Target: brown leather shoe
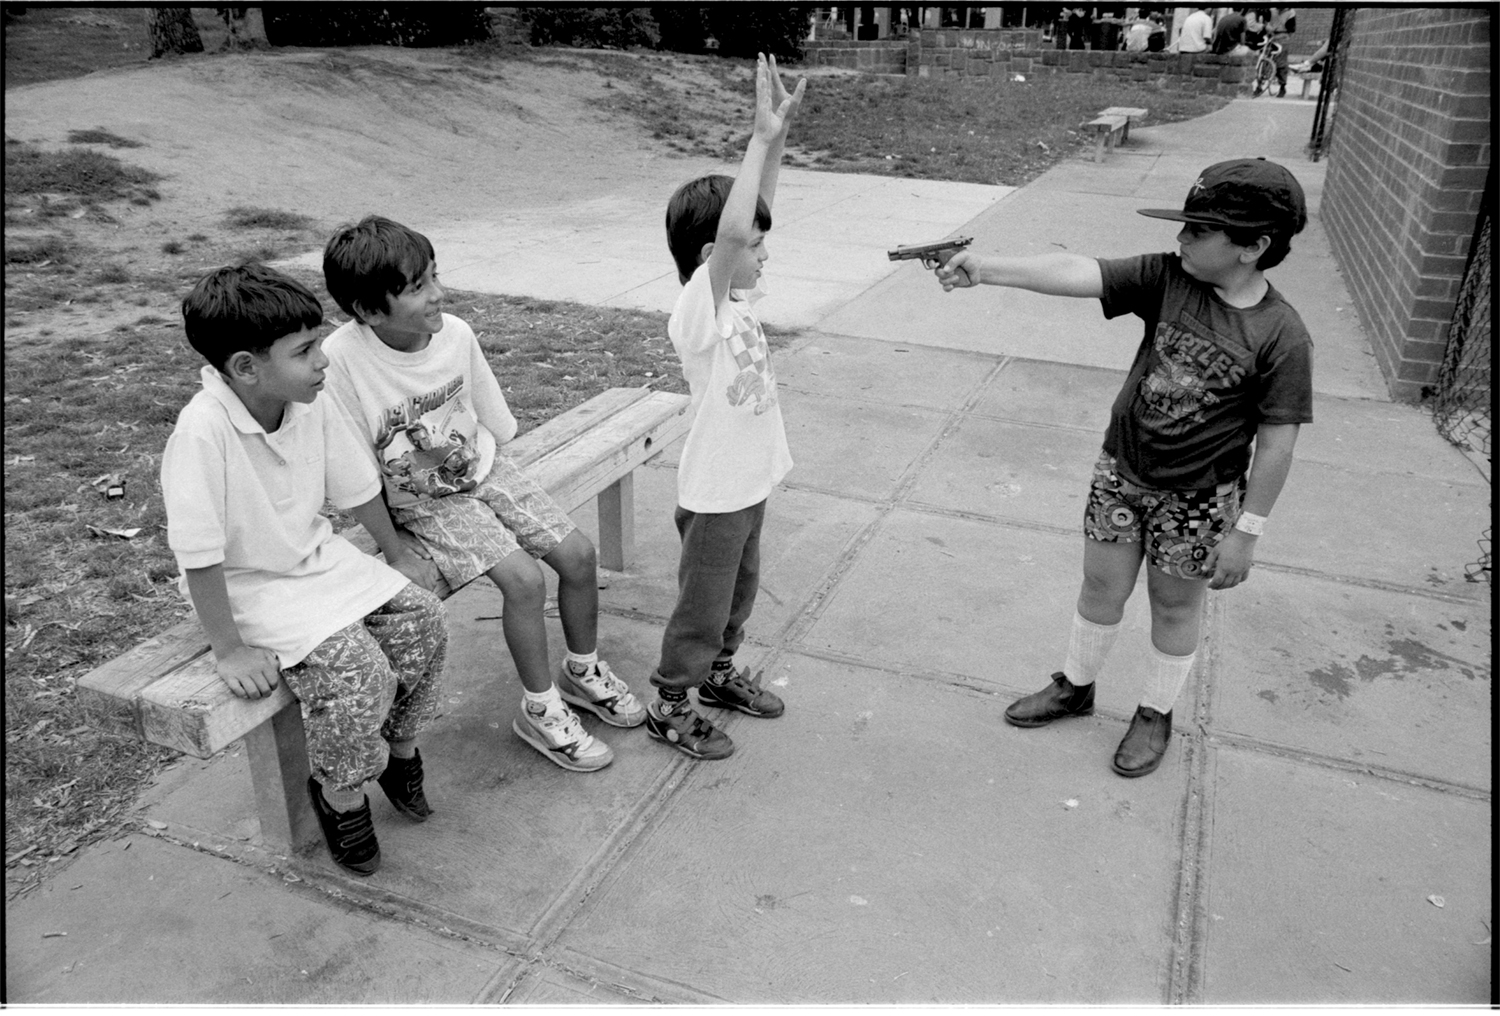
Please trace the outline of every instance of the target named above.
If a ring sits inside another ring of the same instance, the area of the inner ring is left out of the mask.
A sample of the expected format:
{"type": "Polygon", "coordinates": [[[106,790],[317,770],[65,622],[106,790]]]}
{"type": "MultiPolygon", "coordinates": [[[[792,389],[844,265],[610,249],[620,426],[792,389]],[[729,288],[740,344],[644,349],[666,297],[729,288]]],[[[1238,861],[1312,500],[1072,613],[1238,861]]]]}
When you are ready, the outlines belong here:
{"type": "Polygon", "coordinates": [[[1112,766],[1115,772],[1126,777],[1139,777],[1153,772],[1159,765],[1165,753],[1171,734],[1171,712],[1161,713],[1148,706],[1139,706],[1128,730],[1119,746],[1113,760],[1112,766]]]}
{"type": "Polygon", "coordinates": [[[1043,690],[1024,697],[1012,703],[1004,712],[1005,719],[1013,725],[1025,728],[1043,726],[1056,719],[1092,714],[1094,706],[1094,683],[1082,686],[1073,685],[1062,672],[1055,672],[1052,676],[1053,684],[1043,690]]]}

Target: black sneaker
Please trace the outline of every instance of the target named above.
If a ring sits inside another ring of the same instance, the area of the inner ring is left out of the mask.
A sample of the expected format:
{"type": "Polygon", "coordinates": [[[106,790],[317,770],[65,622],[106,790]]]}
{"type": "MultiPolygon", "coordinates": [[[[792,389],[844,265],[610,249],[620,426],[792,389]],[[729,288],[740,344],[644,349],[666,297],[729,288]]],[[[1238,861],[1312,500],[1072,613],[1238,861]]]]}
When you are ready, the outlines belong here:
{"type": "Polygon", "coordinates": [[[754,717],[771,718],[780,716],[784,711],[784,704],[779,697],[761,687],[762,670],[751,679],[748,668],[737,672],[730,667],[728,678],[717,684],[712,677],[698,687],[698,698],[701,705],[733,709],[754,717]]]}
{"type": "Polygon", "coordinates": [[[334,810],[323,797],[321,787],[315,778],[309,776],[308,785],[314,808],[333,859],[337,864],[358,875],[367,876],[378,870],[380,859],[379,850],[367,797],[360,808],[342,813],[334,810]]]}
{"type": "Polygon", "coordinates": [[[663,712],[659,701],[648,706],[645,724],[648,735],[654,739],[668,744],[694,759],[715,760],[729,757],[735,749],[731,739],[693,709],[685,699],[672,706],[670,712],[663,712]]]}
{"type": "Polygon", "coordinates": [[[423,790],[423,769],[419,749],[414,749],[413,757],[407,760],[390,755],[386,768],[376,780],[395,809],[411,820],[421,822],[426,820],[433,812],[425,797],[423,790]]]}

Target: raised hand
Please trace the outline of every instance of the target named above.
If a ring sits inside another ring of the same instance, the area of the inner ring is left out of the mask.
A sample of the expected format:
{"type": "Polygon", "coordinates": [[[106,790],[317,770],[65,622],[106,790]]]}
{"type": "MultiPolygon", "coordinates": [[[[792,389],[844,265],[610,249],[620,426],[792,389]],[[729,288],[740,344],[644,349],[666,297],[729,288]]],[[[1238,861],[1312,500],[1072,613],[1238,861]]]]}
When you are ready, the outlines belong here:
{"type": "Polygon", "coordinates": [[[774,56],[769,61],[764,54],[758,54],[756,72],[756,109],[754,134],[768,142],[784,137],[792,112],[800,103],[805,87],[805,79],[799,81],[795,94],[788,94],[774,69],[774,56]]]}
{"type": "Polygon", "coordinates": [[[806,78],[799,78],[794,92],[788,93],[780,76],[774,54],[767,56],[769,76],[772,87],[772,104],[778,108],[784,103],[790,101],[783,119],[788,122],[793,118],[799,108],[806,85],[806,78]]]}

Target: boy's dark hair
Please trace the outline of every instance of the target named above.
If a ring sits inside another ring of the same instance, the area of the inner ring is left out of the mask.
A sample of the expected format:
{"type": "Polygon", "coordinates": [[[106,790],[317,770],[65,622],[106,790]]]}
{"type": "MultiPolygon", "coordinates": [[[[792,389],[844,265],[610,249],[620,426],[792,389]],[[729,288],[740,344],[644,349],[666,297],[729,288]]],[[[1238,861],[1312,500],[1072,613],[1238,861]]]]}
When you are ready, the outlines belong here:
{"type": "MultiPolygon", "coordinates": [[[[669,249],[678,269],[680,282],[686,284],[697,267],[703,246],[715,241],[721,213],[734,182],[732,177],[719,174],[700,177],[680,186],[670,199],[665,219],[669,249]]],[[[769,232],[772,224],[771,212],[763,198],[757,196],[754,226],[764,232],[769,232]]]]}
{"type": "Polygon", "coordinates": [[[344,225],[337,229],[325,247],[323,269],[328,292],[344,312],[362,321],[357,306],[383,313],[389,311],[389,297],[400,294],[421,276],[435,260],[434,247],[424,235],[384,217],[371,215],[354,225],[344,225]]]}
{"type": "Polygon", "coordinates": [[[1257,261],[1256,267],[1263,272],[1280,264],[1290,252],[1294,231],[1288,228],[1279,229],[1255,228],[1231,228],[1225,227],[1223,231],[1231,243],[1240,246],[1253,246],[1261,236],[1270,236],[1270,244],[1257,261]]]}
{"type": "Polygon", "coordinates": [[[260,263],[249,262],[217,269],[200,279],[180,304],[189,344],[220,372],[233,354],[245,350],[262,357],[278,339],[301,330],[321,326],[324,312],[316,296],[299,282],[260,263]]]}

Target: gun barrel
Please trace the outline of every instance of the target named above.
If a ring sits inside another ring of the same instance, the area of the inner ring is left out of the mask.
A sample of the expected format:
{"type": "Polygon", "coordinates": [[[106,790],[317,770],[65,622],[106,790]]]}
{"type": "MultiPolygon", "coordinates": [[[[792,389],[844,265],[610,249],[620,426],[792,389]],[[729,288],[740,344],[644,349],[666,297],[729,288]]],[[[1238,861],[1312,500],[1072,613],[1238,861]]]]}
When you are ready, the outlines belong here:
{"type": "Polygon", "coordinates": [[[893,261],[915,259],[921,259],[925,263],[929,261],[945,262],[952,253],[965,248],[972,243],[972,237],[957,237],[935,242],[904,246],[899,246],[894,250],[888,251],[888,259],[893,261]],[[946,257],[943,252],[948,252],[946,257]]]}

